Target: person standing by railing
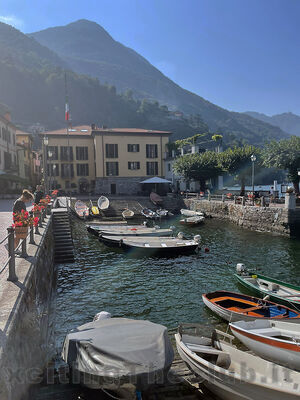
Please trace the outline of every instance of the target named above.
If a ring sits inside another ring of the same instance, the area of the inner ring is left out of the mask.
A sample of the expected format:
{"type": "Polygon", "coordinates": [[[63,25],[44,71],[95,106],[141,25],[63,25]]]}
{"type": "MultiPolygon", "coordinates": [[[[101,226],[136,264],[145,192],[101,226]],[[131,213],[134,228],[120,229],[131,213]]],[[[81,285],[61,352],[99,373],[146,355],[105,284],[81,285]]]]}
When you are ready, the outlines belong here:
{"type": "MultiPolygon", "coordinates": [[[[15,202],[13,206],[13,213],[15,214],[22,213],[22,210],[26,211],[26,202],[29,202],[34,199],[32,198],[34,197],[32,193],[29,191],[25,189],[24,189],[21,196],[15,202]]],[[[20,239],[15,237],[14,247],[15,249],[18,245],[20,241],[20,239]]]]}
{"type": "Polygon", "coordinates": [[[37,185],[36,188],[36,190],[34,194],[34,200],[33,202],[38,205],[40,201],[44,196],[44,194],[42,190],[42,186],[41,185],[37,185]]]}

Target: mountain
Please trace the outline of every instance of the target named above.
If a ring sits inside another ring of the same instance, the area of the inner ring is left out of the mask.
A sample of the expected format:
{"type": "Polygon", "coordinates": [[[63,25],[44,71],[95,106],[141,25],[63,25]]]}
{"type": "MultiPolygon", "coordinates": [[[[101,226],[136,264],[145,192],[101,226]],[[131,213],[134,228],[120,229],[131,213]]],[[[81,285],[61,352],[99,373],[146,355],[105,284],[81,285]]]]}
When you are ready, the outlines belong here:
{"type": "Polygon", "coordinates": [[[85,20],[80,20],[64,26],[55,27],[29,34],[29,37],[36,39],[40,43],[53,51],[76,72],[90,75],[98,78],[101,83],[106,82],[116,87],[119,92],[132,90],[135,98],[142,99],[155,100],[167,105],[171,110],[179,110],[186,114],[199,114],[211,131],[224,134],[228,141],[246,142],[256,144],[260,144],[269,139],[277,139],[288,136],[280,128],[272,126],[268,123],[260,121],[242,113],[231,112],[213,104],[201,97],[182,88],[165,76],[138,53],[116,41],[97,23],[85,20]]]}
{"type": "Polygon", "coordinates": [[[292,135],[300,136],[300,116],[297,115],[290,112],[268,116],[262,113],[247,111],[245,114],[262,121],[272,125],[280,128],[284,131],[292,135]]]}
{"type": "MultiPolygon", "coordinates": [[[[0,23],[0,102],[6,105],[11,111],[13,120],[19,127],[26,129],[34,123],[39,122],[49,130],[64,127],[65,87],[65,70],[69,67],[66,62],[54,52],[16,29],[4,23],[0,23]]],[[[195,132],[195,123],[184,118],[173,119],[166,107],[162,107],[157,103],[142,102],[134,100],[129,93],[125,96],[117,94],[115,88],[100,84],[97,78],[75,73],[69,68],[66,72],[72,121],[74,125],[94,123],[99,126],[104,125],[115,127],[139,127],[143,128],[171,130],[175,139],[183,136],[192,136],[195,132]]],[[[199,119],[196,125],[198,131],[204,132],[208,130],[207,126],[199,119]]]]}

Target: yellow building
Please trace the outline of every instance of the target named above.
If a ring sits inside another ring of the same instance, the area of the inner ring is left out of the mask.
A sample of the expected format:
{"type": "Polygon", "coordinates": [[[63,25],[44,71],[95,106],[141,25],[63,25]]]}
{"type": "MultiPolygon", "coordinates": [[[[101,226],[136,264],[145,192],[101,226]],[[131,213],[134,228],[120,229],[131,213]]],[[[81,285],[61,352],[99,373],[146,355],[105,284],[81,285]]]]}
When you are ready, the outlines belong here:
{"type": "Polygon", "coordinates": [[[83,193],[93,191],[95,186],[95,169],[94,142],[91,133],[92,131],[90,126],[80,126],[69,129],[68,135],[66,128],[41,134],[47,144],[44,147],[44,162],[46,186],[51,189],[61,189],[67,192],[76,192],[83,193]]]}
{"type": "Polygon", "coordinates": [[[141,181],[148,177],[159,176],[164,177],[164,163],[166,148],[169,138],[170,132],[130,128],[119,128],[111,129],[86,126],[80,126],[69,129],[69,135],[65,129],[45,133],[41,135],[47,138],[48,143],[45,152],[47,157],[46,164],[46,176],[52,182],[50,186],[60,188],[67,191],[88,192],[115,194],[133,194],[141,191],[141,181]]]}
{"type": "Polygon", "coordinates": [[[92,133],[94,139],[96,155],[96,193],[121,194],[132,194],[141,192],[141,186],[140,182],[148,177],[159,176],[164,177],[164,162],[166,150],[166,146],[169,140],[170,132],[163,131],[129,128],[117,128],[113,129],[95,128],[92,133]]]}

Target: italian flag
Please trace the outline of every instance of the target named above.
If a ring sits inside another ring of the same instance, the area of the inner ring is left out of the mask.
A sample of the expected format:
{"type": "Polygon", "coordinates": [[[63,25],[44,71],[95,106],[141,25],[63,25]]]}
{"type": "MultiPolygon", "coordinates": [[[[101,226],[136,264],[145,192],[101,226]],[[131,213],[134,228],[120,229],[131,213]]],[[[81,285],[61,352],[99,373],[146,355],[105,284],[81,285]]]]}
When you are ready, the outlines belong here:
{"type": "Polygon", "coordinates": [[[70,120],[70,117],[69,106],[68,102],[66,102],[65,107],[65,120],[68,121],[70,120]]]}

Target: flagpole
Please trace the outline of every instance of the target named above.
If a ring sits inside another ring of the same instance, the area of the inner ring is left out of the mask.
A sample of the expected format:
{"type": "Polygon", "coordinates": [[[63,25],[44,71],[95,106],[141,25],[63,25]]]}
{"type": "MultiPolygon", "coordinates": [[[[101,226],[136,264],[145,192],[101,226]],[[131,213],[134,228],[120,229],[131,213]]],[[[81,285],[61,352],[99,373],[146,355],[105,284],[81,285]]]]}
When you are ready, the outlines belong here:
{"type": "MultiPolygon", "coordinates": [[[[67,125],[67,163],[68,167],[67,168],[68,172],[68,176],[69,180],[71,178],[70,157],[70,140],[69,136],[70,120],[70,114],[69,103],[67,85],[67,75],[65,70],[65,118],[67,125]]],[[[69,202],[71,200],[69,195],[69,202]]]]}

